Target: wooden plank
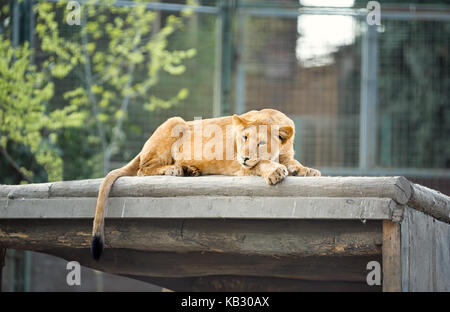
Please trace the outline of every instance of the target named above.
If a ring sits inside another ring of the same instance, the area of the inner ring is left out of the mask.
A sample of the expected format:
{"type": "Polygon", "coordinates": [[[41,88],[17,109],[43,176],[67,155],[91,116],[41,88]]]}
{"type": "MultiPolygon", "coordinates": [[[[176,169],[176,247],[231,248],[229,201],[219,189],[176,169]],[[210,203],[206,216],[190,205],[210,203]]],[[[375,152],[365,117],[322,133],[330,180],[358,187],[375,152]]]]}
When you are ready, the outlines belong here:
{"type": "MultiPolygon", "coordinates": [[[[252,196],[285,197],[289,196],[308,197],[373,197],[390,198],[399,204],[407,204],[411,207],[450,224],[450,197],[425,187],[411,183],[403,177],[288,177],[281,183],[275,186],[269,186],[259,177],[232,177],[218,176],[184,177],[152,176],[150,177],[122,177],[117,180],[111,191],[111,197],[167,197],[200,196],[252,196]]],[[[29,198],[80,197],[96,197],[102,179],[87,180],[23,185],[0,185],[0,198],[8,199],[29,198]]]]}
{"type": "Polygon", "coordinates": [[[401,225],[401,251],[402,273],[402,292],[409,292],[409,274],[410,274],[409,270],[410,266],[409,261],[410,244],[409,225],[410,208],[406,206],[404,210],[403,219],[401,225]]]}
{"type": "MultiPolygon", "coordinates": [[[[188,252],[210,252],[249,255],[282,256],[299,257],[322,256],[364,256],[381,254],[381,223],[376,221],[363,222],[352,220],[335,221],[303,220],[209,220],[139,219],[113,219],[108,221],[105,228],[106,248],[132,249],[141,251],[188,252]]],[[[92,220],[83,219],[62,221],[49,219],[33,220],[13,220],[0,220],[0,244],[6,247],[31,250],[38,250],[59,248],[82,249],[88,256],[91,240],[91,232],[92,220]]]]}
{"type": "Polygon", "coordinates": [[[152,252],[145,252],[126,249],[106,249],[99,263],[93,260],[87,251],[82,249],[67,249],[43,250],[41,251],[63,258],[69,261],[78,261],[85,266],[113,274],[179,278],[185,277],[218,275],[259,276],[321,281],[344,281],[365,282],[367,273],[366,266],[369,261],[381,261],[381,255],[349,257],[342,256],[336,257],[306,257],[300,258],[287,256],[281,257],[250,255],[240,255],[204,252],[182,253],[152,252]]]}
{"type": "Polygon", "coordinates": [[[436,240],[435,247],[435,258],[436,260],[434,264],[435,266],[435,279],[434,283],[435,287],[435,291],[444,292],[450,292],[450,229],[450,225],[439,221],[435,221],[434,224],[435,236],[436,240]]]}
{"type": "Polygon", "coordinates": [[[433,218],[425,214],[414,209],[408,209],[409,237],[409,285],[408,290],[412,292],[421,291],[433,291],[433,277],[435,274],[433,273],[434,251],[434,235],[433,218]]]}
{"type": "Polygon", "coordinates": [[[366,282],[325,281],[312,281],[284,278],[248,276],[212,276],[198,277],[176,278],[163,278],[127,275],[125,276],[160,286],[176,291],[189,292],[217,291],[224,292],[377,292],[381,291],[381,286],[368,286],[366,282]]]}
{"type": "MultiPolygon", "coordinates": [[[[310,197],[381,197],[390,198],[401,204],[405,204],[411,196],[411,183],[403,177],[288,177],[280,184],[273,186],[267,185],[262,178],[253,176],[245,177],[213,176],[190,177],[151,176],[149,177],[121,177],[115,183],[111,191],[111,197],[168,197],[191,196],[270,196],[283,197],[287,196],[310,197]]],[[[17,198],[88,197],[96,197],[102,179],[90,179],[92,180],[69,181],[50,183],[13,186],[0,185],[0,197],[17,198]]]]}
{"type": "Polygon", "coordinates": [[[4,265],[5,265],[6,252],[6,248],[3,248],[3,246],[0,246],[0,293],[2,290],[2,286],[3,276],[2,274],[4,265]]]}
{"type": "Polygon", "coordinates": [[[2,197],[11,199],[16,198],[46,198],[50,197],[50,189],[53,184],[51,183],[32,183],[34,184],[18,185],[0,185],[0,199],[2,197]]]}
{"type": "Polygon", "coordinates": [[[382,283],[384,292],[397,292],[401,291],[402,280],[401,247],[401,231],[400,224],[387,220],[383,220],[383,236],[382,255],[383,281],[382,283]]]}
{"type": "Polygon", "coordinates": [[[435,219],[417,210],[407,207],[401,227],[402,237],[402,287],[403,291],[450,291],[450,225],[435,219]]]}
{"type": "MultiPolygon", "coordinates": [[[[351,219],[374,220],[391,219],[393,210],[398,206],[391,198],[344,198],[290,197],[248,197],[240,196],[230,197],[222,196],[218,197],[210,196],[189,196],[187,197],[168,197],[144,198],[134,197],[112,198],[108,199],[107,218],[234,218],[267,219],[351,219]]],[[[8,199],[0,200],[0,218],[7,219],[28,219],[55,218],[62,219],[85,218],[93,218],[97,198],[86,198],[72,197],[70,198],[30,199],[8,199]]]]}
{"type": "Polygon", "coordinates": [[[411,184],[412,188],[411,198],[408,202],[408,206],[447,223],[450,223],[450,197],[443,194],[434,190],[428,188],[417,184],[411,184]]]}

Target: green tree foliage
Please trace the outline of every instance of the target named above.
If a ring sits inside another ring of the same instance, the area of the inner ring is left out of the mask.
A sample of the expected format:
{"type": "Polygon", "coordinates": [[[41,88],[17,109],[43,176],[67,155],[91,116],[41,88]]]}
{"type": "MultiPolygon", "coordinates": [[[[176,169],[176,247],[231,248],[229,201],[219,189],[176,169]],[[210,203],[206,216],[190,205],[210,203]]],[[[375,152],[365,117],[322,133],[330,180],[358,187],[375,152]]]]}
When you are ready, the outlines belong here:
{"type": "MultiPolygon", "coordinates": [[[[56,4],[42,1],[35,4],[36,24],[35,30],[39,41],[39,55],[36,65],[32,63],[34,52],[26,43],[15,46],[7,36],[8,30],[2,27],[0,31],[5,34],[5,38],[1,37],[0,54],[0,130],[2,151],[6,153],[12,143],[27,147],[37,162],[48,174],[48,179],[52,181],[62,179],[62,159],[71,163],[65,168],[79,168],[79,177],[91,177],[99,173],[99,163],[105,162],[104,172],[109,170],[109,162],[113,154],[117,152],[124,139],[123,126],[130,102],[141,102],[146,110],[151,111],[157,108],[168,108],[187,98],[189,91],[183,87],[169,99],[162,99],[152,95],[151,90],[158,83],[160,73],[165,72],[171,75],[180,75],[185,71],[184,60],[192,57],[197,53],[194,49],[167,51],[168,41],[172,34],[183,27],[183,21],[193,13],[188,10],[182,11],[180,16],[169,15],[161,26],[153,29],[156,13],[145,8],[145,2],[138,0],[134,6],[116,7],[111,0],[88,1],[81,8],[81,26],[67,25],[67,1],[61,1],[56,4]],[[100,151],[92,146],[102,146],[100,151]],[[79,153],[87,157],[81,160],[79,153]],[[68,88],[67,83],[73,82],[68,88]]],[[[28,180],[33,173],[31,164],[18,168],[22,179],[28,180]]],[[[6,4],[1,11],[8,12],[6,4]]],[[[9,157],[11,165],[15,157],[9,157]]],[[[8,24],[8,18],[2,24],[8,24]]]]}
{"type": "MultiPolygon", "coordinates": [[[[8,140],[28,147],[38,163],[46,170],[50,181],[60,180],[62,176],[61,159],[58,154],[58,150],[55,144],[56,132],[64,127],[80,127],[86,114],[76,103],[72,103],[62,109],[48,110],[46,104],[52,97],[54,93],[54,85],[50,79],[51,74],[45,70],[39,71],[36,66],[30,63],[31,51],[27,43],[13,48],[10,40],[0,35],[0,128],[0,146],[3,156],[12,162],[7,153],[8,140]]],[[[25,180],[31,181],[33,172],[24,167],[20,169],[25,180]]]]}
{"type": "MultiPolygon", "coordinates": [[[[119,151],[120,146],[124,139],[123,123],[126,117],[130,101],[143,103],[144,108],[151,111],[158,107],[168,108],[185,99],[189,93],[184,87],[170,99],[162,99],[153,95],[148,91],[158,83],[160,72],[164,71],[172,75],[180,75],[186,70],[182,60],[193,57],[196,53],[195,49],[167,51],[168,37],[183,26],[183,19],[192,14],[189,10],[182,11],[180,18],[172,14],[166,18],[164,26],[156,31],[151,29],[157,14],[145,8],[145,2],[139,0],[132,6],[117,7],[112,5],[113,1],[103,0],[101,1],[91,1],[82,7],[82,28],[71,37],[70,46],[53,38],[46,51],[56,54],[70,64],[77,63],[72,59],[80,56],[81,66],[76,70],[82,83],[77,88],[64,93],[64,99],[76,104],[85,103],[90,105],[98,136],[103,152],[104,173],[110,170],[109,162],[112,156],[119,151]],[[67,50],[67,55],[59,52],[67,50]]],[[[41,5],[38,12],[45,20],[37,31],[42,34],[52,33],[54,38],[59,38],[53,17],[52,5],[41,5]]],[[[65,67],[61,66],[56,72],[65,73],[65,67]]],[[[65,8],[66,2],[62,1],[57,4],[65,8]]]]}

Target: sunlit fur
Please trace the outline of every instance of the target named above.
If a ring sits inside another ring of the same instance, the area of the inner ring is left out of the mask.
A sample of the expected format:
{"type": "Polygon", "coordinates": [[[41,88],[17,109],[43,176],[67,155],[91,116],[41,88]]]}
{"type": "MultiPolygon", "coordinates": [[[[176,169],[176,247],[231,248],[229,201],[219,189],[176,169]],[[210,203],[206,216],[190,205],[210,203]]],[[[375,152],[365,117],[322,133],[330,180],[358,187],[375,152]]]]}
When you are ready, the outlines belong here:
{"type": "Polygon", "coordinates": [[[295,133],[295,127],[294,122],[281,112],[271,109],[264,109],[260,111],[251,111],[244,114],[186,122],[180,117],[172,117],[158,127],[144,145],[141,151],[133,160],[123,167],[112,171],[106,176],[101,185],[98,196],[93,228],[93,236],[92,253],[96,261],[100,257],[104,240],[104,214],[106,202],[112,185],[116,179],[122,176],[145,176],[154,175],[193,176],[215,174],[223,175],[242,176],[254,175],[263,177],[267,184],[272,185],[281,182],[287,175],[310,176],[320,176],[320,171],[302,166],[294,157],[294,150],[293,145],[295,133]],[[264,143],[258,147],[257,143],[264,143]],[[248,140],[243,139],[244,134],[248,140]]]}
{"type": "Polygon", "coordinates": [[[285,126],[281,127],[272,123],[271,120],[261,120],[251,121],[235,115],[233,119],[234,137],[236,141],[236,160],[245,168],[252,168],[258,164],[261,160],[269,160],[278,162],[280,151],[285,143],[293,136],[293,127],[289,126],[285,126]]]}

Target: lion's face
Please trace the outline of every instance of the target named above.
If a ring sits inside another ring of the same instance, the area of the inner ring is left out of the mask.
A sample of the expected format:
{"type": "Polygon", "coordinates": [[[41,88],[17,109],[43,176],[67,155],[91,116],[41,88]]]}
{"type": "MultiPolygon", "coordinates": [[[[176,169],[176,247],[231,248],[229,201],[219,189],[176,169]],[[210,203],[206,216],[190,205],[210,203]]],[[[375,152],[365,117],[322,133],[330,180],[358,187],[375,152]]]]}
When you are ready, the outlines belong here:
{"type": "Polygon", "coordinates": [[[233,117],[233,131],[236,144],[236,159],[243,167],[248,169],[254,167],[262,160],[268,160],[277,161],[278,159],[281,147],[293,136],[293,130],[291,126],[280,126],[271,124],[268,122],[259,120],[253,121],[247,120],[239,116],[235,115],[233,117]]]}

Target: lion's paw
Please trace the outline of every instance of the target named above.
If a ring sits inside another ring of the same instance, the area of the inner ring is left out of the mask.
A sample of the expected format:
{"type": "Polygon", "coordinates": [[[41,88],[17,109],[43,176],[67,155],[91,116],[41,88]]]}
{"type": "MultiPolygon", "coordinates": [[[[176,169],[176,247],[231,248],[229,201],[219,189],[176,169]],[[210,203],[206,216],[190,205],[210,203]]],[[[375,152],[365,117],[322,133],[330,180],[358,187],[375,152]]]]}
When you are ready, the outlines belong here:
{"type": "Polygon", "coordinates": [[[291,176],[321,176],[321,172],[318,170],[311,168],[300,166],[292,165],[288,165],[287,168],[291,176]]]}
{"type": "Polygon", "coordinates": [[[267,184],[272,185],[274,185],[280,182],[288,175],[288,171],[286,167],[283,165],[279,165],[279,166],[274,169],[275,170],[270,171],[268,175],[264,177],[267,184]]]}
{"type": "Polygon", "coordinates": [[[311,168],[305,168],[307,169],[306,172],[305,176],[321,176],[321,172],[319,170],[311,168]]]}
{"type": "Polygon", "coordinates": [[[195,167],[191,166],[183,166],[183,168],[185,176],[199,176],[201,173],[199,169],[195,167]]]}
{"type": "Polygon", "coordinates": [[[296,164],[290,164],[286,166],[290,175],[295,176],[299,175],[299,171],[300,172],[305,168],[301,166],[296,164]]]}
{"type": "Polygon", "coordinates": [[[173,176],[184,176],[184,172],[182,167],[178,166],[171,166],[164,171],[164,175],[173,176]]]}

